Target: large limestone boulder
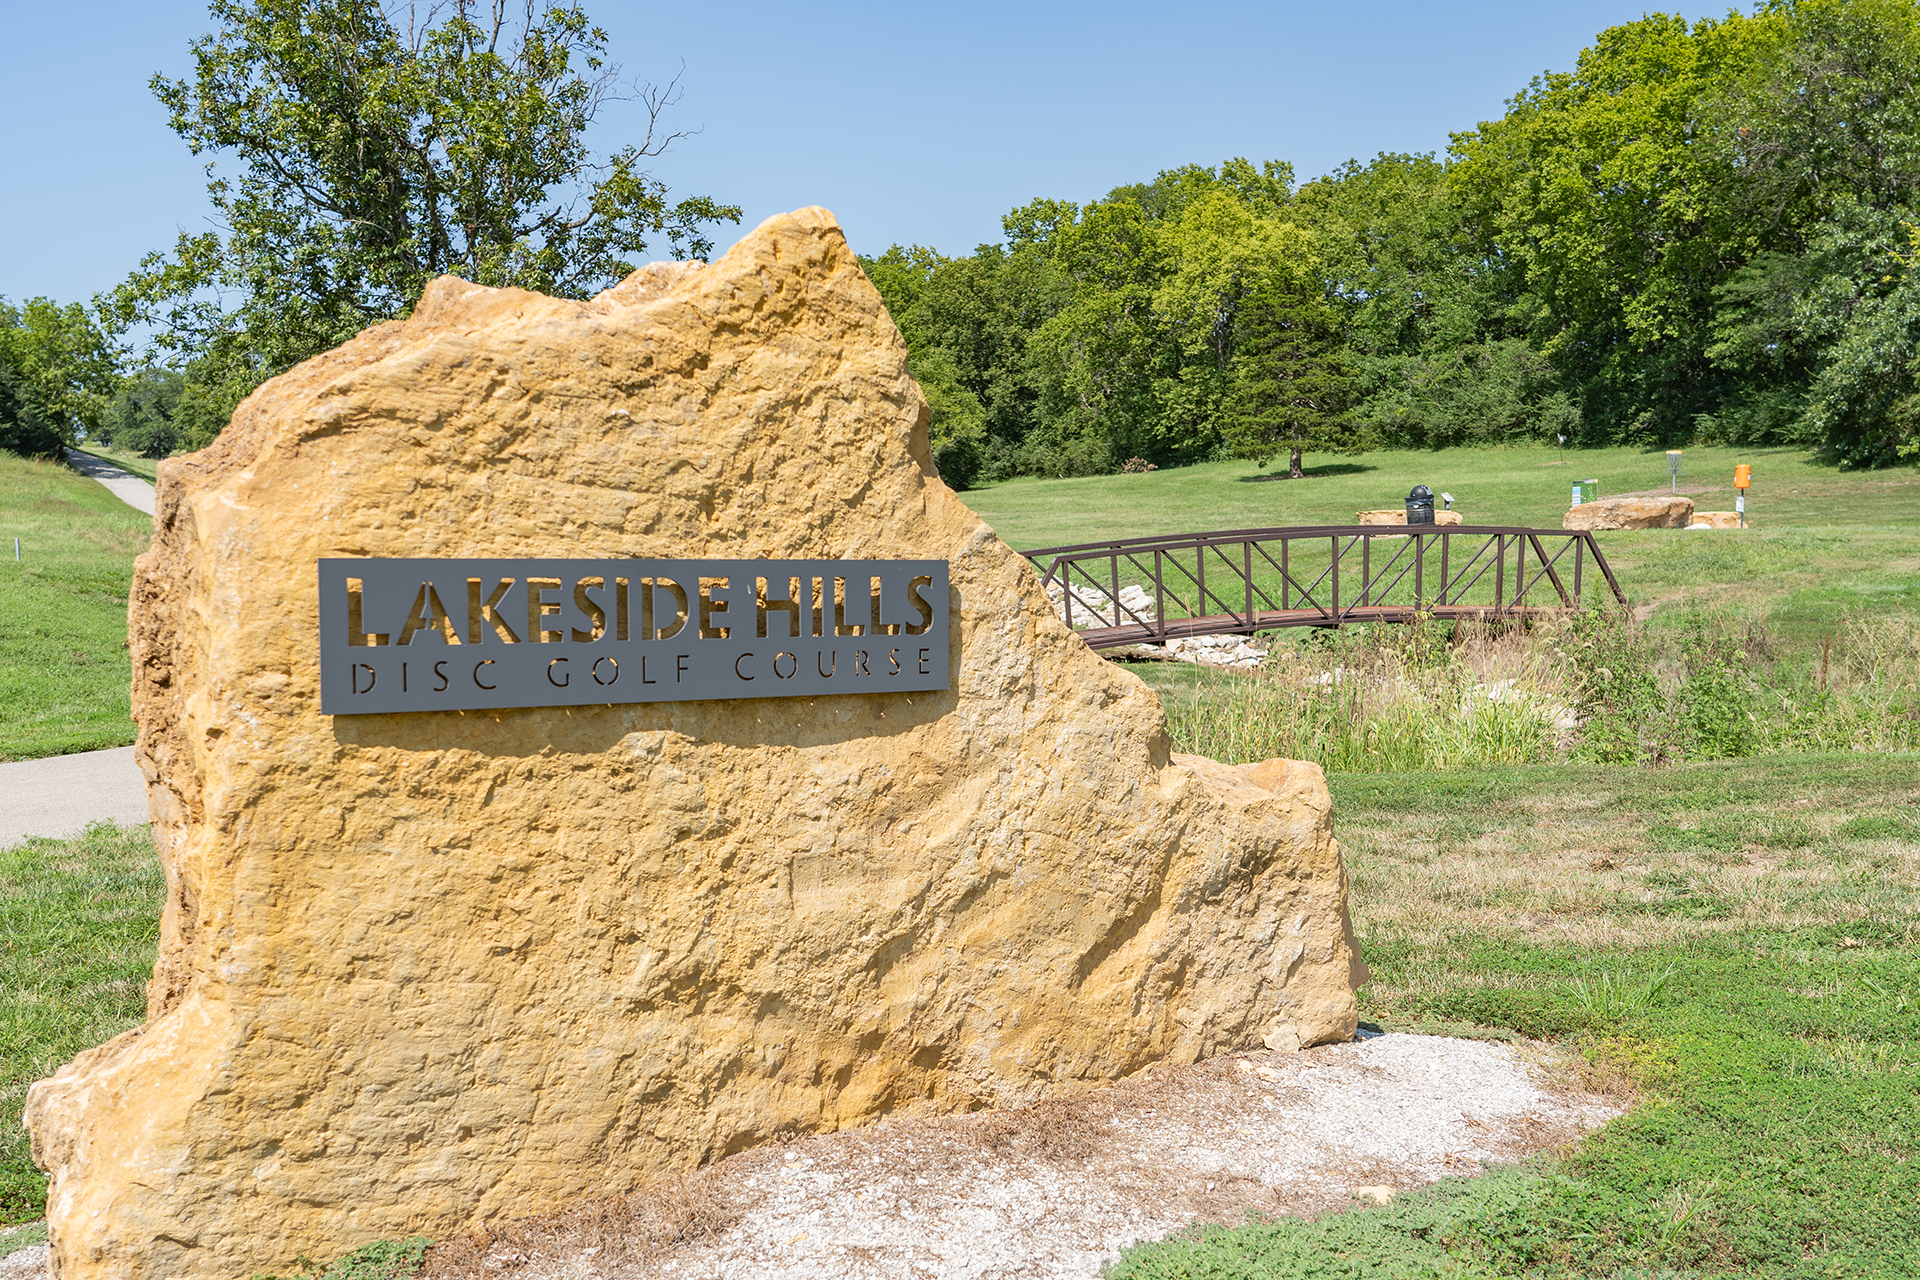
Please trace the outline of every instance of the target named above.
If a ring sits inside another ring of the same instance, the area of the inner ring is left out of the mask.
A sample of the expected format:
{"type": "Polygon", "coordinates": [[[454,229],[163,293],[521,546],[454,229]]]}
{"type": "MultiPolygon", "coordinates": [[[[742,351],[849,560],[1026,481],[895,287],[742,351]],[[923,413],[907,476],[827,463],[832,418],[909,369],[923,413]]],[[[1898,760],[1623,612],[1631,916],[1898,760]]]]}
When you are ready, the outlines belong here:
{"type": "Polygon", "coordinates": [[[714,265],[651,266],[588,303],[437,280],[410,319],[383,325],[263,386],[210,450],[161,464],[155,546],[139,561],[131,608],[139,747],[169,889],[146,1025],[84,1054],[29,1094],[35,1156],[52,1175],[48,1226],[61,1279],[243,1277],[383,1237],[450,1234],[582,1196],[616,1193],[792,1130],[832,1130],[904,1109],[1000,1108],[1253,1044],[1285,1049],[1352,1035],[1359,965],[1321,771],[1285,761],[1235,768],[1172,754],[1156,697],[1061,625],[1030,568],[936,478],[904,345],[829,214],[816,209],[770,219],[714,265]],[[325,717],[318,709],[315,560],[327,556],[925,558],[951,561],[950,690],[930,693],[325,717]]]}
{"type": "Polygon", "coordinates": [[[1563,528],[1593,530],[1664,528],[1685,528],[1692,522],[1694,504],[1691,498],[1676,496],[1619,496],[1599,499],[1572,507],[1563,518],[1563,528]]]}

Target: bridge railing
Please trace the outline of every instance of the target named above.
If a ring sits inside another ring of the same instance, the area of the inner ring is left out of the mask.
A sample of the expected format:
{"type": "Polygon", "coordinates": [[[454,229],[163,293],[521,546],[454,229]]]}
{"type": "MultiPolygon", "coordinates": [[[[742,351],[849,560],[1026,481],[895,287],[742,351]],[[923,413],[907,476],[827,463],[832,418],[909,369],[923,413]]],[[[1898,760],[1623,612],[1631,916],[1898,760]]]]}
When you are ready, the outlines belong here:
{"type": "Polygon", "coordinates": [[[1511,619],[1560,615],[1581,607],[1590,580],[1624,607],[1627,600],[1591,531],[1499,526],[1453,525],[1279,527],[1126,539],[1026,551],[1067,623],[1096,649],[1208,634],[1246,634],[1287,627],[1412,621],[1417,613],[1438,618],[1511,619]]]}

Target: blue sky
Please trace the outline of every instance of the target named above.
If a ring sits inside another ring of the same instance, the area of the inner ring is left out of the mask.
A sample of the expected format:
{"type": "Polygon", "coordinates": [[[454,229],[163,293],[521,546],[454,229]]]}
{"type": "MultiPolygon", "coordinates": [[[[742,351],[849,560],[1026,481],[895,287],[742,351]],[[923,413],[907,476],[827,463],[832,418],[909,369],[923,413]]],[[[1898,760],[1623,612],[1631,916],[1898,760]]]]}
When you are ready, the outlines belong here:
{"type": "MultiPolygon", "coordinates": [[[[1645,6],[1614,0],[1346,4],[1066,4],[642,3],[584,0],[629,76],[662,82],[683,68],[684,95],[668,123],[699,131],[654,164],[671,188],[744,205],[746,227],[777,211],[814,203],[832,208],[860,252],[916,241],[955,254],[1000,237],[1000,215],[1037,195],[1082,200],[1175,165],[1238,156],[1291,159],[1303,179],[1376,152],[1444,150],[1449,134],[1501,113],[1502,103],[1542,70],[1567,68],[1599,29],[1641,17],[1645,6]]],[[[59,5],[0,0],[0,176],[0,296],[84,299],[122,279],[143,253],[208,224],[203,175],[145,86],[153,72],[185,73],[189,40],[208,27],[204,0],[148,0],[59,5]]],[[[595,127],[599,150],[629,142],[641,122],[635,107],[615,105],[595,127]]],[[[1726,12],[1722,7],[1687,7],[1690,18],[1726,12]]]]}

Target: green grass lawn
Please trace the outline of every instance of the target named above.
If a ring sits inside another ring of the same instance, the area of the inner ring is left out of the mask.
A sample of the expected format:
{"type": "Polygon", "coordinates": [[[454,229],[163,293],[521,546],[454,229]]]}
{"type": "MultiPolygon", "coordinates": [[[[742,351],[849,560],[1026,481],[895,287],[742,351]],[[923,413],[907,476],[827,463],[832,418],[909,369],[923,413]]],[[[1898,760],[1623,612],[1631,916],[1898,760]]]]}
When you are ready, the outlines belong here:
{"type": "MultiPolygon", "coordinates": [[[[1314,458],[1306,479],[1295,481],[1242,460],[1151,472],[1056,480],[1022,478],[966,491],[962,497],[1017,549],[1171,532],[1265,526],[1350,523],[1359,510],[1398,508],[1415,483],[1455,495],[1455,509],[1470,523],[1559,527],[1573,480],[1597,479],[1601,496],[1669,489],[1664,452],[1624,448],[1572,451],[1560,462],[1551,448],[1509,447],[1416,451],[1382,450],[1347,458],[1314,458]]],[[[1920,474],[1909,468],[1878,472],[1842,472],[1796,450],[1699,448],[1687,450],[1679,487],[1702,510],[1733,510],[1732,467],[1744,461],[1755,469],[1747,510],[1757,528],[1910,525],[1920,521],[1920,474]]]]}
{"type": "Polygon", "coordinates": [[[0,851],[0,1225],[32,1220],[44,1213],[45,1179],[31,1163],[21,1114],[28,1085],[51,1074],[79,1052],[140,1024],[145,1013],[145,985],[153,969],[165,883],[148,830],[99,824],[72,840],[34,840],[0,851]]]}
{"type": "MultiPolygon", "coordinates": [[[[1920,610],[1920,471],[1844,472],[1792,450],[1688,449],[1679,487],[1703,510],[1732,510],[1734,463],[1751,463],[1755,482],[1747,503],[1753,529],[1727,532],[1617,531],[1600,535],[1605,552],[1634,603],[1667,606],[1704,603],[1756,611],[1790,639],[1816,639],[1853,608],[1920,610]]],[[[1665,453],[1622,448],[1571,452],[1563,464],[1549,448],[1463,449],[1435,451],[1381,451],[1317,464],[1303,481],[1286,480],[1246,462],[1217,463],[1150,473],[1057,480],[1022,479],[968,491],[961,496],[1010,544],[1021,549],[1144,535],[1264,526],[1350,523],[1359,510],[1397,508],[1415,483],[1453,494],[1467,522],[1557,528],[1568,505],[1571,480],[1594,478],[1602,495],[1668,489],[1665,453]]]]}
{"type": "Polygon", "coordinates": [[[135,733],[129,717],[130,666],[126,614],[133,559],[150,540],[151,518],[125,505],[96,482],[61,464],[26,460],[0,453],[0,615],[7,623],[0,627],[0,760],[32,758],[128,744],[135,733]],[[21,559],[14,559],[14,539],[19,538],[21,559]]]}
{"type": "Polygon", "coordinates": [[[27,460],[0,452],[0,619],[0,762],[130,744],[135,732],[129,717],[131,669],[127,643],[127,600],[133,560],[149,543],[152,518],[127,506],[96,482],[61,464],[27,460]]]}
{"type": "Polygon", "coordinates": [[[1337,823],[1350,871],[1355,922],[1375,977],[1362,994],[1364,1016],[1389,1029],[1553,1038],[1579,1054],[1596,1083],[1640,1091],[1640,1105],[1570,1153],[1321,1220],[1210,1228],[1128,1251],[1113,1280],[1480,1276],[1587,1277],[1900,1277],[1920,1274],[1920,832],[1920,757],[1855,755],[1720,762],[1664,771],[1570,766],[1461,773],[1333,776],[1337,823]]]}

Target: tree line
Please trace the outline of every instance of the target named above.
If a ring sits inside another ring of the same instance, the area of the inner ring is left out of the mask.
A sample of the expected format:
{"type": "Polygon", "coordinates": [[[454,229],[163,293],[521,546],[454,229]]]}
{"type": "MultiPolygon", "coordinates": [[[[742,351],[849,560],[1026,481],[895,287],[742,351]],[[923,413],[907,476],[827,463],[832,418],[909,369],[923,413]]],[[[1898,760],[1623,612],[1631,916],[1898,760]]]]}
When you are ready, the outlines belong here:
{"type": "Polygon", "coordinates": [[[1085,204],[1037,199],[1003,218],[1004,240],[958,258],[901,245],[863,261],[899,324],[933,411],[934,448],[943,474],[960,485],[1025,473],[1071,475],[1235,456],[1300,464],[1301,452],[1522,441],[1671,446],[1691,441],[1810,446],[1849,466],[1878,466],[1920,458],[1920,288],[1913,276],[1920,166],[1920,7],[1908,0],[1782,0],[1713,21],[1655,15],[1604,31],[1569,72],[1541,76],[1510,101],[1505,116],[1454,136],[1445,155],[1382,155],[1301,184],[1284,161],[1182,167],[1085,204]]]}
{"type": "MultiPolygon", "coordinates": [[[[1085,203],[1039,198],[1005,215],[1002,240],[960,258],[902,245],[862,260],[898,324],[933,412],[933,444],[942,474],[959,487],[1020,474],[1073,475],[1239,456],[1301,469],[1305,453],[1514,441],[1674,446],[1688,441],[1804,445],[1853,467],[1920,461],[1920,289],[1911,270],[1920,235],[1920,0],[1767,0],[1750,13],[1694,22],[1658,14],[1603,31],[1569,71],[1539,76],[1494,120],[1454,136],[1444,155],[1381,155],[1302,183],[1284,161],[1183,166],[1085,203]]],[[[674,92],[621,83],[603,32],[577,6],[448,4],[420,22],[370,0],[215,0],[189,77],[152,83],[189,148],[230,165],[209,182],[223,230],[182,236],[91,307],[0,303],[0,447],[31,453],[82,435],[158,455],[207,444],[260,381],[380,320],[406,314],[434,274],[584,297],[615,281],[661,239],[674,255],[703,257],[738,209],[701,196],[673,201],[644,165],[676,136],[652,127],[638,144],[595,158],[581,136],[607,101],[637,96],[656,127],[674,92]]]]}

